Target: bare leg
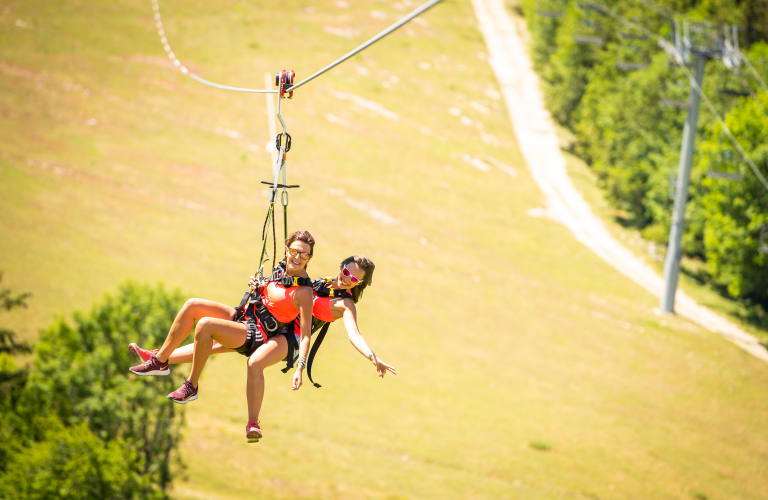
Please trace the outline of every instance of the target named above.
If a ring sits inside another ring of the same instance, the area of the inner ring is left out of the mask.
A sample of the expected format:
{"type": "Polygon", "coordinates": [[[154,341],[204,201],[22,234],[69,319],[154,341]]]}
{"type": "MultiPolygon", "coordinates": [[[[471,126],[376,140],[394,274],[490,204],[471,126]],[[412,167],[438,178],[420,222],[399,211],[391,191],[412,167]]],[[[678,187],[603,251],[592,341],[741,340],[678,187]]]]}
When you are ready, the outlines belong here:
{"type": "Polygon", "coordinates": [[[235,309],[229,306],[212,301],[194,298],[186,301],[186,302],[177,315],[171,327],[168,335],[162,347],[156,355],[157,359],[162,362],[167,362],[173,351],[189,334],[195,323],[205,317],[217,318],[226,320],[230,320],[234,317],[235,309]]]}
{"type": "MultiPolygon", "coordinates": [[[[181,364],[192,363],[193,360],[194,344],[189,344],[175,349],[169,358],[168,363],[171,364],[181,364]]],[[[217,342],[214,341],[211,354],[228,353],[232,353],[236,352],[235,350],[225,347],[217,342]]]]}
{"type": "Polygon", "coordinates": [[[247,391],[249,419],[257,420],[261,409],[265,390],[265,382],[263,372],[265,368],[276,364],[285,358],[288,352],[288,344],[286,339],[282,334],[271,338],[268,342],[257,349],[251,356],[248,361],[248,368],[247,391]]]}
{"type": "Polygon", "coordinates": [[[227,319],[220,319],[208,317],[204,317],[199,321],[195,330],[195,338],[192,365],[192,369],[188,379],[194,387],[198,387],[198,381],[207,360],[211,353],[214,341],[218,341],[222,346],[232,349],[238,348],[246,342],[247,334],[247,328],[243,323],[231,321],[227,319]]]}

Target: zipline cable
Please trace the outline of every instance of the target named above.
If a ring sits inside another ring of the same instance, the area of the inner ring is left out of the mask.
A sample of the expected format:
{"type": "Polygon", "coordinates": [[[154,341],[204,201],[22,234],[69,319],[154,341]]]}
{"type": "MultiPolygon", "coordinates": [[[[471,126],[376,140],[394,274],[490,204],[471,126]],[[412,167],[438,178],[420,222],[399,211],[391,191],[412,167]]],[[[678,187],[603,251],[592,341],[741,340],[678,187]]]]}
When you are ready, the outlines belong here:
{"type": "Polygon", "coordinates": [[[165,35],[159,10],[158,0],[152,0],[155,20],[159,36],[166,52],[173,63],[184,74],[199,82],[209,86],[225,90],[229,90],[241,92],[256,93],[276,93],[279,91],[273,90],[250,89],[227,86],[215,83],[202,78],[194,74],[177,59],[170,46],[165,35]]]}
{"type": "MultiPolygon", "coordinates": [[[[307,83],[345,61],[391,33],[400,27],[434,6],[443,0],[431,0],[415,10],[355,49],[309,77],[295,85],[291,87],[286,87],[284,91],[291,91],[307,83]]],[[[158,0],[152,0],[155,20],[159,36],[166,52],[173,63],[184,74],[199,82],[209,86],[225,90],[253,93],[278,93],[278,90],[256,89],[241,88],[223,85],[206,80],[194,74],[180,62],[171,49],[164,31],[160,14],[158,0]]]]}
{"type": "MultiPolygon", "coordinates": [[[[695,78],[684,64],[677,64],[684,71],[690,82],[692,87],[706,104],[709,110],[713,115],[724,132],[753,172],[758,178],[768,192],[768,182],[759,170],[727,126],[708,98],[703,92],[697,83],[695,78]]],[[[591,0],[585,0],[585,3],[592,5],[595,9],[627,24],[634,28],[644,32],[650,36],[658,40],[661,47],[673,51],[676,55],[676,60],[682,61],[683,57],[676,47],[668,42],[665,38],[649,30],[643,26],[633,22],[614,12],[608,8],[591,0]]]]}
{"type": "Polygon", "coordinates": [[[298,88],[343,62],[386,36],[424,12],[441,2],[443,0],[431,0],[415,10],[372,38],[367,41],[355,49],[309,77],[302,81],[286,89],[287,90],[294,90],[298,88]]]}

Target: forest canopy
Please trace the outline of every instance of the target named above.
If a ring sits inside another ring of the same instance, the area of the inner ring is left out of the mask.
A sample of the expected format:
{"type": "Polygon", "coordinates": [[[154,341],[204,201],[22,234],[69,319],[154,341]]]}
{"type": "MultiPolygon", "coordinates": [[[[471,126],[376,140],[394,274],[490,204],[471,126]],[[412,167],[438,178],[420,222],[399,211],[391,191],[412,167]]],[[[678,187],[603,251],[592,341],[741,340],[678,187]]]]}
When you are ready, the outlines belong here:
{"type": "MultiPolygon", "coordinates": [[[[658,4],[645,0],[620,0],[581,3],[555,0],[523,0],[523,10],[531,33],[533,63],[542,80],[547,105],[555,120],[572,131],[577,139],[573,151],[592,167],[611,204],[625,214],[623,223],[638,228],[646,238],[665,245],[668,239],[682,135],[691,88],[688,75],[658,43],[658,36],[674,43],[675,32],[685,32],[691,41],[732,34],[734,24],[742,55],[754,67],[757,79],[743,60],[737,68],[728,68],[719,57],[707,59],[702,90],[762,175],[768,177],[768,95],[763,86],[768,74],[768,1],[672,1],[658,4]],[[597,5],[619,15],[615,17],[589,5],[597,5]]],[[[728,139],[715,117],[703,103],[700,107],[683,239],[683,254],[704,263],[695,276],[734,298],[768,308],[768,238],[768,192],[728,139]]]]}
{"type": "MultiPolygon", "coordinates": [[[[165,396],[180,383],[177,376],[160,377],[151,384],[143,384],[128,375],[127,367],[134,363],[127,348],[129,341],[161,343],[182,299],[178,291],[170,293],[159,286],[153,287],[129,282],[119,287],[117,294],[105,296],[89,313],[75,313],[71,323],[60,318],[42,332],[33,352],[34,359],[29,368],[17,368],[13,357],[31,350],[28,345],[18,342],[14,332],[1,328],[0,348],[0,499],[82,499],[105,498],[132,500],[166,499],[183,418],[165,396]]],[[[28,296],[5,289],[0,294],[6,310],[23,306],[28,296]]]]}

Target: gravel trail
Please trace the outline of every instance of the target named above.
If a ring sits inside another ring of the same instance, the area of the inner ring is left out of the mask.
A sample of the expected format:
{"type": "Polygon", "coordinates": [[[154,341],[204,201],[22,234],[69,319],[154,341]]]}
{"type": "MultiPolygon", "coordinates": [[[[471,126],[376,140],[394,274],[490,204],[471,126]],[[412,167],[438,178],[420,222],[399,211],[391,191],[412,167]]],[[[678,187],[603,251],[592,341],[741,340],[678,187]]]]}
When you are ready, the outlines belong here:
{"type": "MultiPolygon", "coordinates": [[[[542,211],[544,215],[561,223],[570,229],[578,240],[619,271],[637,283],[655,297],[660,298],[663,286],[663,278],[635,256],[609,233],[601,221],[594,215],[581,195],[570,182],[552,118],[545,107],[537,76],[533,70],[531,60],[522,40],[520,29],[512,19],[503,0],[472,0],[478,22],[478,26],[484,37],[490,57],[489,61],[498,79],[522,153],[536,182],[546,197],[546,208],[542,211]]],[[[678,290],[676,294],[675,307],[676,313],[710,331],[719,334],[761,360],[768,362],[768,350],[755,338],[728,320],[706,308],[678,290]]]]}

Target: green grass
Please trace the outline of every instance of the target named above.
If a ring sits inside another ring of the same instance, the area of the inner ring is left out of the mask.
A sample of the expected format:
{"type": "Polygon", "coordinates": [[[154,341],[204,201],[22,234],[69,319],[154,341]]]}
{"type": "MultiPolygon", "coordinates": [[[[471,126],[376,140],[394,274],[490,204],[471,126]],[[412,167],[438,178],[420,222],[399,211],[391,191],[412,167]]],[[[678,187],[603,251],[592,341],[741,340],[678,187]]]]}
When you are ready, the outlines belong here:
{"type": "MultiPolygon", "coordinates": [[[[290,376],[270,370],[262,422],[266,436],[257,446],[245,443],[245,362],[235,354],[212,359],[200,383],[200,400],[185,408],[188,423],[181,451],[188,468],[175,483],[175,498],[355,498],[617,498],[689,499],[695,491],[717,499],[759,499],[768,496],[767,366],[724,340],[680,319],[653,316],[656,300],[583,247],[561,225],[525,215],[544,202],[521,159],[503,103],[490,97],[498,91],[467,1],[448,1],[423,17],[430,25],[413,25],[296,92],[282,108],[294,141],[288,164],[289,179],[302,185],[291,197],[290,227],[310,229],[318,240],[310,275],[328,275],[350,253],[365,253],[377,263],[376,277],[359,306],[361,329],[375,351],[399,370],[381,381],[335,325],[312,372],[324,388],[289,391],[290,376]],[[387,120],[329,92],[334,88],[378,103],[403,117],[400,121],[387,120]],[[493,158],[518,170],[514,178],[496,169],[481,171],[463,162],[462,155],[493,158]],[[455,107],[497,139],[494,144],[483,144],[479,130],[447,112],[455,107]],[[552,448],[545,453],[530,445],[544,438],[552,448]],[[384,211],[392,223],[371,216],[384,211]]],[[[28,309],[3,317],[29,340],[56,315],[83,308],[127,278],[163,282],[193,295],[234,304],[255,267],[266,203],[259,181],[270,177],[264,97],[223,92],[200,85],[172,69],[156,37],[149,1],[47,2],[29,0],[0,9],[0,132],[0,227],[4,284],[35,293],[28,309]],[[222,134],[223,128],[241,133],[239,140],[222,134]]],[[[334,2],[304,3],[169,0],[161,3],[167,35],[178,58],[205,78],[232,85],[261,87],[265,74],[292,67],[303,78],[399,17],[395,3],[367,2],[340,9],[334,2]],[[327,33],[323,27],[359,29],[351,40],[327,33]],[[389,19],[371,18],[371,10],[384,12],[389,19]]]]}
{"type": "MultiPolygon", "coordinates": [[[[659,275],[663,275],[665,248],[645,239],[637,229],[622,226],[616,221],[626,215],[611,206],[604,197],[604,192],[598,187],[597,178],[588,166],[579,158],[564,151],[566,166],[572,182],[590,204],[594,212],[604,223],[612,235],[623,242],[627,248],[647,265],[656,270],[659,275]]],[[[726,317],[744,330],[757,337],[763,344],[768,345],[768,332],[764,327],[768,322],[759,306],[752,306],[730,299],[713,287],[703,283],[695,277],[706,265],[701,261],[683,257],[681,264],[683,270],[679,277],[678,286],[697,302],[726,317]],[[750,316],[756,320],[750,321],[750,316]]],[[[560,129],[563,147],[567,147],[572,138],[568,131],[560,129]]]]}

